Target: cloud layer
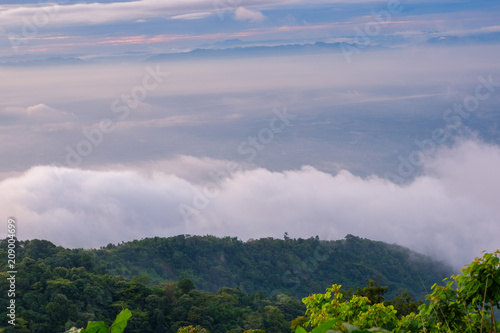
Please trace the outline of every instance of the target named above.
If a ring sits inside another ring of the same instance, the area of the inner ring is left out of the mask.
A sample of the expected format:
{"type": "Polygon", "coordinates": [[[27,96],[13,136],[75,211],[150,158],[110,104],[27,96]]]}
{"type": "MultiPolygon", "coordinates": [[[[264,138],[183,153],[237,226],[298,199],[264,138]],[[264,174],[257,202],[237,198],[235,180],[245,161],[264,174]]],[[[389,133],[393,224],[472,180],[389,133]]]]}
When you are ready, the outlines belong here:
{"type": "Polygon", "coordinates": [[[454,148],[443,148],[425,164],[425,174],[406,186],[390,186],[386,180],[376,177],[360,178],[344,170],[335,175],[327,174],[307,165],[299,170],[273,172],[262,168],[239,170],[227,173],[228,162],[184,157],[154,165],[144,165],[137,169],[89,170],[59,168],[46,166],[34,167],[22,175],[3,180],[0,184],[0,210],[18,218],[18,236],[23,239],[42,238],[70,247],[97,247],[109,243],[151,236],[169,236],[182,233],[238,236],[243,239],[272,236],[281,237],[286,230],[293,237],[309,237],[317,234],[324,239],[340,239],[349,233],[373,239],[397,243],[448,261],[457,266],[464,264],[483,250],[491,251],[498,247],[500,208],[497,203],[499,182],[500,147],[473,140],[459,142],[454,148]]]}
{"type": "Polygon", "coordinates": [[[238,7],[235,11],[235,18],[238,20],[249,20],[253,22],[257,22],[261,21],[265,18],[263,14],[260,12],[247,9],[243,7],[238,7]]]}
{"type": "Polygon", "coordinates": [[[288,40],[287,43],[345,38],[354,41],[367,34],[372,44],[390,47],[396,45],[405,47],[409,44],[418,44],[434,37],[454,36],[453,42],[458,43],[458,36],[468,42],[470,35],[492,35],[473,38],[477,42],[498,43],[498,21],[496,12],[500,7],[493,2],[470,2],[457,6],[451,1],[421,1],[414,6],[409,6],[404,2],[384,2],[376,0],[363,0],[355,1],[337,0],[299,1],[281,0],[265,1],[261,0],[241,1],[216,0],[212,1],[196,0],[181,0],[165,1],[153,0],[90,2],[60,0],[42,3],[0,5],[0,55],[19,61],[17,56],[21,54],[46,57],[56,55],[90,55],[98,53],[119,53],[127,55],[131,52],[145,53],[174,52],[180,49],[191,49],[227,39],[240,38],[249,42],[257,38],[261,40],[288,40]],[[463,11],[467,11],[467,20],[463,20],[463,11]],[[386,11],[397,7],[391,14],[386,11]],[[255,29],[255,22],[259,22],[259,28],[255,29]]]}

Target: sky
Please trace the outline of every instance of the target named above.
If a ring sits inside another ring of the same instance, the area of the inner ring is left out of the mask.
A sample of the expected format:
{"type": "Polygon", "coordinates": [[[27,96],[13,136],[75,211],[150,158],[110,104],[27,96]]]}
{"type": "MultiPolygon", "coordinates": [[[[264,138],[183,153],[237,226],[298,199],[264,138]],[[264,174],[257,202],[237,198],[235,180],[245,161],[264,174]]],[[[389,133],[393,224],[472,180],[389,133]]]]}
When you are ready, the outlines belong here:
{"type": "MultiPolygon", "coordinates": [[[[200,0],[83,1],[59,0],[45,1],[1,1],[0,11],[0,207],[4,220],[15,217],[19,239],[45,239],[66,247],[98,248],[107,244],[155,236],[166,237],[180,234],[234,236],[244,240],[263,237],[282,238],[285,231],[293,238],[343,239],[347,234],[398,244],[461,267],[484,250],[495,251],[499,245],[500,136],[498,129],[500,118],[500,29],[498,1],[404,1],[200,0]]],[[[6,226],[0,237],[8,235],[6,226]]]]}

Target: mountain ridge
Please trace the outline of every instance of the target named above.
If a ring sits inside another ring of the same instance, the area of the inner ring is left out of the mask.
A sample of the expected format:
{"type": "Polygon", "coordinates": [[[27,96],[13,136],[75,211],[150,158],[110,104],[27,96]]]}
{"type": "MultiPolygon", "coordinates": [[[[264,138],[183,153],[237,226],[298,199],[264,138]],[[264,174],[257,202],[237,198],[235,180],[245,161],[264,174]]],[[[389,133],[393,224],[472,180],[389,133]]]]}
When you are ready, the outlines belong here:
{"type": "Polygon", "coordinates": [[[71,268],[83,267],[89,271],[98,274],[109,274],[132,279],[138,276],[146,276],[152,284],[178,281],[187,277],[202,291],[215,292],[222,287],[238,288],[247,293],[263,292],[268,295],[285,294],[299,298],[322,291],[333,284],[342,284],[345,289],[363,287],[372,279],[381,285],[389,287],[388,298],[395,297],[405,290],[422,300],[432,285],[453,273],[452,269],[445,264],[401,246],[348,235],[343,239],[332,241],[321,240],[317,237],[292,239],[285,235],[284,239],[264,238],[244,242],[236,237],[227,237],[179,235],[166,238],[158,237],[148,238],[104,246],[99,249],[66,249],[44,240],[20,241],[18,257],[19,262],[25,257],[43,261],[48,266],[71,268]]]}
{"type": "Polygon", "coordinates": [[[382,50],[388,47],[354,44],[339,42],[332,43],[320,42],[316,42],[311,44],[290,44],[270,46],[252,46],[232,47],[219,49],[197,48],[187,52],[171,53],[163,53],[151,56],[144,61],[147,62],[153,62],[173,60],[187,60],[208,58],[212,59],[221,58],[244,58],[278,56],[299,55],[334,53],[343,53],[343,47],[347,50],[364,50],[368,49],[373,50],[382,50]]]}
{"type": "Polygon", "coordinates": [[[321,240],[317,237],[292,239],[285,236],[285,239],[263,238],[244,242],[234,237],[227,237],[178,235],[166,238],[155,237],[115,245],[109,244],[99,250],[92,250],[97,265],[106,266],[107,270],[113,274],[131,278],[138,275],[148,275],[151,281],[158,283],[167,280],[191,279],[200,290],[215,292],[221,287],[237,287],[246,292],[254,292],[261,291],[269,295],[282,293],[301,298],[313,292],[319,292],[335,283],[354,289],[366,285],[369,280],[376,280],[382,285],[389,287],[388,297],[395,296],[406,290],[418,297],[423,297],[432,284],[451,274],[453,270],[443,263],[435,261],[428,257],[401,246],[348,235],[343,240],[329,241],[321,240]]]}

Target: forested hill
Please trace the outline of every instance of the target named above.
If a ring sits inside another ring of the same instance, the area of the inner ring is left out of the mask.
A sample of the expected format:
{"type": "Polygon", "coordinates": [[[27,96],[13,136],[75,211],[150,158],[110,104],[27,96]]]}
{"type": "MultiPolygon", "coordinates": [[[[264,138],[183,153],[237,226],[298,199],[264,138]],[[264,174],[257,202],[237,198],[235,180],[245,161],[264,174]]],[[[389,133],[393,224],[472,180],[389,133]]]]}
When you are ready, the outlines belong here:
{"type": "Polygon", "coordinates": [[[266,238],[244,242],[232,237],[219,238],[212,236],[179,236],[167,238],[151,238],[125,243],[117,246],[111,245],[93,252],[99,265],[104,266],[113,274],[129,277],[146,274],[152,282],[175,281],[185,278],[191,279],[200,290],[216,292],[220,287],[238,287],[244,292],[254,293],[261,290],[267,295],[282,293],[300,298],[321,291],[335,283],[342,284],[344,288],[355,288],[365,286],[372,279],[389,288],[387,296],[392,297],[400,294],[404,290],[422,298],[434,283],[439,282],[452,273],[450,268],[427,257],[399,246],[348,235],[344,240],[330,241],[322,241],[317,238],[303,239],[280,239],[266,238]]]}
{"type": "Polygon", "coordinates": [[[180,235],[168,238],[151,238],[114,245],[110,244],[98,250],[64,249],[49,242],[36,240],[21,242],[17,259],[21,261],[24,255],[36,260],[41,259],[49,266],[70,268],[83,266],[91,273],[121,275],[128,278],[146,275],[150,282],[155,284],[170,281],[178,281],[184,278],[190,278],[199,290],[215,292],[222,287],[237,287],[244,292],[253,293],[260,291],[267,295],[286,294],[300,298],[313,293],[321,292],[334,283],[341,284],[347,289],[366,286],[370,278],[389,288],[387,297],[392,298],[405,290],[419,298],[423,297],[432,285],[452,273],[450,268],[429,258],[399,246],[348,235],[344,240],[322,241],[317,238],[303,239],[280,239],[266,238],[244,242],[236,238],[226,237],[180,235]]]}

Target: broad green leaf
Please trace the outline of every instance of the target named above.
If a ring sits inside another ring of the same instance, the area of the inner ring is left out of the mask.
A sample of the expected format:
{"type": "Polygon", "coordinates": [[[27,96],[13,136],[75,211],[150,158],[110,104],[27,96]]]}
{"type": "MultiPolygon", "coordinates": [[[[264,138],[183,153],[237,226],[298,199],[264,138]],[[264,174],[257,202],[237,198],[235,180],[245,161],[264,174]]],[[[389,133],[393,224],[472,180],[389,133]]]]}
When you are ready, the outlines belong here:
{"type": "Polygon", "coordinates": [[[307,332],[304,328],[299,326],[300,327],[296,327],[295,333],[307,333],[307,332]]]}
{"type": "Polygon", "coordinates": [[[129,309],[125,308],[117,316],[110,329],[110,333],[122,333],[126,327],[127,325],[127,321],[132,317],[132,313],[129,309]]]}
{"type": "Polygon", "coordinates": [[[100,322],[90,322],[87,324],[87,328],[84,329],[80,332],[83,333],[108,333],[109,331],[109,327],[102,321],[98,321],[100,322]]]}

